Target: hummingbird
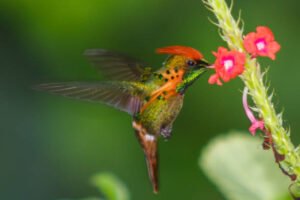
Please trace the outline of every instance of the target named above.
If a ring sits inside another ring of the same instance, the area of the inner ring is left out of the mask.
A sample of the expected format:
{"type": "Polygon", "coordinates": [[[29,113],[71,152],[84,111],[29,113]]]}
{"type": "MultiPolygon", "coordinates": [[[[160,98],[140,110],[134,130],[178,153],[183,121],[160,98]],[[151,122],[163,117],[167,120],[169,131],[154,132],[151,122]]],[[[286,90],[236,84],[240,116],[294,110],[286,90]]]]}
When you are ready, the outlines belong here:
{"type": "Polygon", "coordinates": [[[143,150],[145,157],[150,181],[151,181],[154,193],[158,193],[159,188],[158,183],[158,139],[161,137],[168,140],[171,136],[173,123],[177,117],[182,107],[185,93],[188,87],[192,85],[201,75],[209,69],[209,65],[200,52],[193,48],[184,46],[170,46],[156,49],[157,54],[167,54],[168,56],[160,68],[156,70],[135,59],[123,54],[104,49],[88,49],[83,53],[91,63],[106,79],[95,83],[83,82],[76,82],[50,83],[38,85],[37,89],[60,95],[77,99],[103,103],[122,111],[126,112],[132,116],[132,125],[136,136],[143,150]]]}

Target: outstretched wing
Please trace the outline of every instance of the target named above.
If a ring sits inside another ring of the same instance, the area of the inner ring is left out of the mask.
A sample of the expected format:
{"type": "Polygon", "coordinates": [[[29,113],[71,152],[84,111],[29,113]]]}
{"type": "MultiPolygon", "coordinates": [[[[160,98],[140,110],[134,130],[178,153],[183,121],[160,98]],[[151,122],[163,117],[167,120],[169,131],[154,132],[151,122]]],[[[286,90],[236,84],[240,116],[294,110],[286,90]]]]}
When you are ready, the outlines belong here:
{"type": "Polygon", "coordinates": [[[145,70],[145,68],[144,70],[145,64],[130,57],[122,54],[107,50],[103,49],[89,49],[84,52],[84,54],[92,64],[100,73],[109,78],[115,80],[129,80],[133,81],[140,80],[145,70]]]}
{"type": "Polygon", "coordinates": [[[140,90],[140,89],[129,83],[113,82],[91,83],[70,82],[66,83],[51,83],[38,85],[35,89],[40,90],[47,91],[51,93],[73,98],[76,99],[85,100],[93,102],[100,102],[116,108],[122,111],[124,111],[132,115],[133,115],[139,111],[141,105],[141,101],[138,94],[144,92],[140,90]]]}

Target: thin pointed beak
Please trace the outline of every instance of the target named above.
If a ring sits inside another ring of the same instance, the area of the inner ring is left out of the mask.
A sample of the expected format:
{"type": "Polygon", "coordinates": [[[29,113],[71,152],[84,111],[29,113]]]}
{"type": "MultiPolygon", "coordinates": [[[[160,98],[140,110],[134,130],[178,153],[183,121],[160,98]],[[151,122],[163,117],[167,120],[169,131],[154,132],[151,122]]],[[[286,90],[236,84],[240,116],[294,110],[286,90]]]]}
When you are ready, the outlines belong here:
{"type": "Polygon", "coordinates": [[[197,69],[210,69],[211,64],[210,64],[205,60],[202,60],[198,61],[196,68],[197,69]]]}

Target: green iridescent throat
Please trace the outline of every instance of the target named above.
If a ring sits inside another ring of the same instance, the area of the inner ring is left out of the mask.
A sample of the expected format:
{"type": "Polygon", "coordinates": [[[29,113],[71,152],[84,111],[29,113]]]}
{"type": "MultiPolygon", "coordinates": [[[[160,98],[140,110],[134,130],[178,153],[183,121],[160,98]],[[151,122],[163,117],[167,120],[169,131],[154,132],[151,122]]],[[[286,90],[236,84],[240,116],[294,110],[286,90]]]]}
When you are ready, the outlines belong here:
{"type": "Polygon", "coordinates": [[[193,84],[201,75],[207,71],[207,68],[201,68],[199,69],[193,70],[186,72],[186,74],[184,75],[182,83],[179,84],[176,88],[176,92],[179,93],[183,94],[187,88],[193,84]]]}

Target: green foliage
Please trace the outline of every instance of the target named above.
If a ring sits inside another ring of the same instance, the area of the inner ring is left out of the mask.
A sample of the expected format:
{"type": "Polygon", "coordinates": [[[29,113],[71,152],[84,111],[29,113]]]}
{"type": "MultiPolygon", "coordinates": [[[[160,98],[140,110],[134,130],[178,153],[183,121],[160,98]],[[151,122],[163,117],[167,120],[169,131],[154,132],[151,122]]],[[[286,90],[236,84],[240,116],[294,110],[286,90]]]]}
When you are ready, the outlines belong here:
{"type": "Polygon", "coordinates": [[[126,187],[117,177],[110,173],[101,173],[96,175],[92,178],[92,181],[93,185],[97,187],[105,196],[107,200],[130,200],[129,193],[126,187]]]}
{"type": "MultiPolygon", "coordinates": [[[[128,191],[125,185],[114,175],[110,173],[100,173],[92,177],[91,181],[94,186],[105,196],[105,200],[129,200],[130,196],[128,191]]],[[[104,200],[103,198],[95,197],[87,197],[89,198],[84,198],[78,200],[104,200]]],[[[73,199],[60,199],[63,200],[75,200],[73,199]]]]}
{"type": "MultiPolygon", "coordinates": [[[[214,57],[211,53],[221,44],[217,29],[206,19],[211,13],[206,10],[201,1],[163,0],[158,1],[148,0],[143,1],[137,0],[122,1],[118,0],[46,0],[42,1],[32,0],[0,0],[0,53],[1,71],[0,75],[1,145],[1,158],[0,175],[1,179],[0,200],[53,200],[59,197],[70,197],[103,196],[90,193],[89,187],[84,187],[87,178],[97,170],[114,172],[131,185],[131,199],[136,200],[169,200],[196,199],[221,200],[221,196],[202,175],[194,164],[199,150],[212,138],[222,131],[232,128],[243,129],[249,125],[241,107],[241,98],[242,82],[236,80],[221,87],[207,85],[208,73],[199,79],[189,90],[186,95],[183,109],[175,123],[172,137],[168,142],[160,141],[160,170],[161,192],[154,197],[148,179],[142,152],[132,129],[130,116],[103,105],[75,101],[30,90],[33,85],[50,82],[77,81],[94,81],[101,80],[96,70],[92,68],[81,54],[87,48],[105,48],[122,52],[146,62],[150,66],[160,67],[166,56],[154,54],[155,48],[171,45],[189,45],[201,51],[209,62],[213,62],[214,57]]],[[[300,1],[265,0],[247,1],[235,1],[234,13],[238,17],[238,10],[242,9],[243,19],[246,23],[245,32],[253,31],[258,24],[271,26],[283,48],[268,75],[279,96],[292,130],[300,130],[299,115],[300,92],[297,86],[300,72],[299,63],[299,35],[300,1]]],[[[296,144],[300,139],[300,134],[292,134],[296,144]]],[[[267,60],[262,65],[266,66],[271,63],[267,60]]]]}
{"type": "Polygon", "coordinates": [[[262,141],[249,135],[249,133],[232,132],[227,135],[219,136],[209,143],[207,147],[203,151],[202,155],[199,161],[201,167],[209,178],[225,196],[229,200],[286,200],[291,199],[287,189],[289,185],[289,181],[287,177],[283,175],[275,164],[271,150],[267,151],[262,151],[261,146],[262,141]]]}
{"type": "Polygon", "coordinates": [[[253,108],[264,123],[264,126],[271,135],[276,152],[277,152],[286,158],[280,162],[280,164],[288,174],[292,174],[297,177],[294,186],[298,185],[300,191],[300,156],[297,148],[293,144],[290,137],[290,132],[283,125],[282,113],[277,113],[272,99],[273,95],[268,92],[270,86],[266,83],[258,60],[254,59],[245,51],[243,43],[243,30],[244,28],[241,24],[241,14],[237,20],[235,20],[231,13],[231,9],[227,4],[225,0],[204,0],[208,7],[215,15],[217,19],[216,25],[220,29],[221,37],[228,45],[231,50],[237,50],[246,54],[246,59],[245,70],[241,77],[245,85],[249,90],[249,96],[251,96],[254,103],[253,108]]]}

